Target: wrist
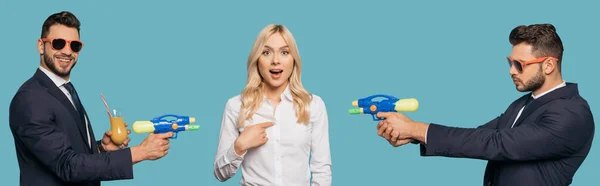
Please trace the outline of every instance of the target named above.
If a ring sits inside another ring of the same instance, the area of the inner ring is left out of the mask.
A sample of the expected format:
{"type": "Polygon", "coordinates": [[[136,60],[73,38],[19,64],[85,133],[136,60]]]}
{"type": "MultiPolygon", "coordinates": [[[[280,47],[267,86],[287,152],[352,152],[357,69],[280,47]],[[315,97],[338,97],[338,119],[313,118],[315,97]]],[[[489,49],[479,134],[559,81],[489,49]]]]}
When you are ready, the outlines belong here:
{"type": "Polygon", "coordinates": [[[132,163],[135,164],[144,160],[145,160],[145,154],[147,154],[144,150],[144,149],[139,146],[135,146],[130,148],[132,159],[132,163]]]}
{"type": "Polygon", "coordinates": [[[234,151],[237,155],[241,155],[245,153],[247,149],[237,138],[234,143],[234,151]]]}
{"type": "Polygon", "coordinates": [[[423,143],[425,143],[427,130],[429,126],[428,124],[421,122],[414,122],[415,130],[414,128],[412,135],[411,133],[411,138],[415,139],[423,143]]]}
{"type": "Polygon", "coordinates": [[[105,148],[102,142],[101,141],[101,140],[97,141],[96,140],[98,151],[102,153],[103,152],[107,152],[105,149],[105,148]]]}

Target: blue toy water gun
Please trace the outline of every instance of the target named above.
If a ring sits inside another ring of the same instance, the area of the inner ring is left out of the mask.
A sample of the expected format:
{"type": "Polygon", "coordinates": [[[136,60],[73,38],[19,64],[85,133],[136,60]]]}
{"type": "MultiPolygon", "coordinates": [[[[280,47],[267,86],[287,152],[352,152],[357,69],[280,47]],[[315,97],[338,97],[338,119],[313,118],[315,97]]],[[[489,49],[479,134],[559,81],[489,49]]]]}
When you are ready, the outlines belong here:
{"type": "Polygon", "coordinates": [[[145,133],[150,132],[159,133],[174,132],[172,139],[176,139],[179,131],[185,131],[198,130],[200,125],[195,125],[195,117],[182,116],[170,114],[166,114],[158,117],[153,118],[152,120],[146,121],[135,121],[132,127],[133,131],[137,133],[145,133]],[[170,120],[166,120],[167,117],[173,117],[176,119],[170,120]]]}
{"type": "Polygon", "coordinates": [[[349,114],[371,114],[374,121],[382,120],[385,118],[377,118],[376,115],[379,112],[413,112],[417,110],[419,106],[417,99],[413,98],[401,99],[395,98],[397,97],[381,94],[377,94],[371,96],[353,101],[352,105],[360,108],[353,108],[349,110],[349,114]],[[374,98],[386,98],[385,100],[377,101],[373,101],[374,98]]]}

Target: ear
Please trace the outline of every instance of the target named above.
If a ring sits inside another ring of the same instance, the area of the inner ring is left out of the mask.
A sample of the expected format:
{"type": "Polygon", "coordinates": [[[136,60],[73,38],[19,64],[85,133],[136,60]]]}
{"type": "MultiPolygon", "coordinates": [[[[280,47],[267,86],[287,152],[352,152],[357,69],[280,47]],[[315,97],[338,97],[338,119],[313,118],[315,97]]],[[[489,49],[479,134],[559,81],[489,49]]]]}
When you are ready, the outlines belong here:
{"type": "Polygon", "coordinates": [[[542,67],[545,74],[549,75],[550,74],[554,71],[556,70],[557,66],[557,61],[556,61],[553,59],[547,59],[542,65],[544,66],[542,67]]]}
{"type": "Polygon", "coordinates": [[[45,54],[44,53],[44,42],[40,39],[38,39],[37,42],[37,47],[38,51],[40,54],[41,55],[45,54]]]}

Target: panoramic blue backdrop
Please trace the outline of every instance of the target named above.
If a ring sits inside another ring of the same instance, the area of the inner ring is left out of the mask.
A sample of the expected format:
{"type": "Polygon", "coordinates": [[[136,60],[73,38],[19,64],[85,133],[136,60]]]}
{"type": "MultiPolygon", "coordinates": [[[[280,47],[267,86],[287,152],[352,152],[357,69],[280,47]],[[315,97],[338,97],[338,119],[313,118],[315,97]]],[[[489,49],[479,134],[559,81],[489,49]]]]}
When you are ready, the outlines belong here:
{"type": "MultiPolygon", "coordinates": [[[[0,4],[0,54],[3,58],[0,80],[0,118],[5,122],[0,129],[0,149],[5,150],[0,156],[0,175],[5,185],[18,185],[19,173],[13,138],[8,125],[8,108],[13,95],[21,84],[32,75],[40,63],[35,41],[40,35],[42,23],[50,14],[65,10],[72,11],[82,22],[81,39],[86,43],[72,74],[72,79],[90,116],[96,136],[100,137],[110,126],[100,94],[104,94],[110,106],[121,109],[126,122],[131,123],[168,113],[195,116],[201,127],[199,131],[181,133],[178,139],[172,140],[169,155],[157,161],[145,161],[134,166],[134,180],[104,181],[102,185],[239,185],[240,173],[223,184],[213,177],[213,165],[223,109],[227,99],[240,93],[246,82],[246,60],[258,32],[270,23],[285,24],[296,37],[303,63],[303,84],[310,92],[322,97],[328,109],[333,170],[333,185],[481,185],[486,162],[481,160],[438,157],[420,157],[417,144],[394,148],[376,134],[376,124],[369,115],[348,115],[352,100],[379,93],[388,94],[401,98],[414,97],[420,100],[420,110],[406,114],[414,120],[463,127],[477,127],[502,113],[510,103],[524,93],[516,91],[508,73],[509,69],[505,57],[510,54],[509,31],[521,24],[553,23],[564,42],[563,74],[566,81],[579,83],[581,95],[589,101],[594,115],[600,118],[598,78],[597,46],[600,42],[597,3],[550,1],[521,1],[511,0],[495,2],[471,1],[366,1],[358,2],[336,1],[293,2],[265,1],[43,1],[38,2],[6,0],[0,4]]],[[[590,185],[597,180],[600,156],[597,137],[590,154],[575,176],[572,185],[590,185]]],[[[147,134],[131,134],[131,145],[138,145],[147,134]]]]}

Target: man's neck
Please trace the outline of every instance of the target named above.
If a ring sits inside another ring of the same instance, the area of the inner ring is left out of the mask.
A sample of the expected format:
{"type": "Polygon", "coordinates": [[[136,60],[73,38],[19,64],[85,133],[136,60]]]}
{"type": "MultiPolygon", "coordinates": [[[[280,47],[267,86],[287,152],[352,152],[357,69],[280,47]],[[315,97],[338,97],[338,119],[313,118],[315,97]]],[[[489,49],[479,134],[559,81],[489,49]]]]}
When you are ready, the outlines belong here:
{"type": "Polygon", "coordinates": [[[55,75],[63,79],[68,82],[69,82],[70,78],[70,75],[64,76],[60,76],[55,73],[51,70],[42,62],[40,65],[41,67],[55,75]]]}
{"type": "Polygon", "coordinates": [[[561,76],[559,75],[560,76],[556,76],[547,78],[545,83],[538,89],[532,92],[533,95],[536,96],[540,95],[542,93],[547,92],[547,91],[556,87],[564,82],[561,76]]]}

